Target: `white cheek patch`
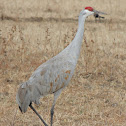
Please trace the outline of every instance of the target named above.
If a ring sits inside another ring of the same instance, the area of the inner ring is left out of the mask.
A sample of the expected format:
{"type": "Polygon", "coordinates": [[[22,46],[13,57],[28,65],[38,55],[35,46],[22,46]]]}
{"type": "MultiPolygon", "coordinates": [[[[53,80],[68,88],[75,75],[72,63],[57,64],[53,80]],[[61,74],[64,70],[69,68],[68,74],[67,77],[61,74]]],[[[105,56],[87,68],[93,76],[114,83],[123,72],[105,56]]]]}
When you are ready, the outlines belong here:
{"type": "Polygon", "coordinates": [[[85,12],[87,13],[89,13],[92,12],[86,9],[85,12]]]}
{"type": "Polygon", "coordinates": [[[86,9],[85,12],[87,16],[91,15],[95,12],[91,11],[90,11],[86,9]]]}

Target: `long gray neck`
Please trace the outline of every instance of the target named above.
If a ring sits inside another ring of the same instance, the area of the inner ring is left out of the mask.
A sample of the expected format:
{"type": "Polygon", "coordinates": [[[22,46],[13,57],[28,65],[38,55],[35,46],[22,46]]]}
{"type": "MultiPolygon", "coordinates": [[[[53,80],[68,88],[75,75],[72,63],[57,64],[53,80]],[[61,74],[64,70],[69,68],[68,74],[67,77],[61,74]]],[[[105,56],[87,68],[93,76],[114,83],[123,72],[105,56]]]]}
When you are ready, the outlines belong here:
{"type": "Polygon", "coordinates": [[[79,16],[79,18],[78,29],[75,37],[68,47],[66,48],[70,51],[68,52],[73,54],[71,55],[75,55],[73,56],[78,59],[79,56],[82,43],[84,31],[84,28],[85,18],[81,16],[79,16]]]}

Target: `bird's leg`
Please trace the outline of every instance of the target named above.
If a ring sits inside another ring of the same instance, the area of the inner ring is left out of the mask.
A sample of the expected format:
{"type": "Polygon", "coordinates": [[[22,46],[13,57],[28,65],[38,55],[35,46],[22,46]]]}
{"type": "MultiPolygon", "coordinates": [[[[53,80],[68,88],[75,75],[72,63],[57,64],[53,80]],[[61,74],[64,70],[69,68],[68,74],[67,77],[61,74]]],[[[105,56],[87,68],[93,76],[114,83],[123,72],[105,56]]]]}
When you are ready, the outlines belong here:
{"type": "Polygon", "coordinates": [[[51,113],[50,111],[51,117],[51,126],[52,126],[53,122],[54,109],[54,105],[55,106],[54,104],[51,109],[51,113]]]}
{"type": "Polygon", "coordinates": [[[51,110],[50,112],[51,116],[51,126],[52,126],[53,122],[54,109],[56,101],[58,97],[61,93],[62,89],[58,90],[58,91],[54,93],[54,98],[51,110]]]}
{"type": "Polygon", "coordinates": [[[29,107],[33,110],[43,123],[45,126],[48,126],[38,113],[34,108],[32,105],[32,103],[30,103],[29,107]]]}

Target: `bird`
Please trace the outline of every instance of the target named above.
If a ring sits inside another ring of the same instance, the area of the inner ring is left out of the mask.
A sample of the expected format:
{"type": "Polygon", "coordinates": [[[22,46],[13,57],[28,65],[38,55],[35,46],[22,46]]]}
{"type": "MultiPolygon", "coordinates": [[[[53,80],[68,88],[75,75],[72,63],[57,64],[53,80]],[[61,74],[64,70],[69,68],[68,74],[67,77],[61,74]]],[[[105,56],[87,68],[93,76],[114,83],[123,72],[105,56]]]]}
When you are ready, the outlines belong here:
{"type": "Polygon", "coordinates": [[[45,62],[38,67],[33,73],[29,79],[25,82],[21,83],[18,89],[16,96],[16,100],[18,105],[21,112],[24,113],[26,112],[28,107],[30,107],[37,115],[45,126],[49,126],[47,124],[38,113],[34,108],[32,105],[32,103],[34,103],[38,105],[40,103],[39,99],[49,94],[54,94],[53,103],[50,112],[50,122],[51,126],[53,125],[53,121],[54,109],[56,102],[63,89],[68,85],[71,79],[75,69],[80,53],[80,51],[83,39],[84,29],[84,25],[86,17],[90,16],[88,15],[93,15],[96,10],[95,10],[91,7],[85,7],[80,13],[78,20],[78,27],[77,32],[74,38],[70,44],[63,50],[58,54],[45,62]]]}
{"type": "Polygon", "coordinates": [[[97,11],[95,9],[94,13],[95,21],[97,21],[96,18],[99,18],[100,21],[100,18],[105,18],[105,17],[98,15],[101,14],[106,15],[108,14],[103,12],[97,11]]]}

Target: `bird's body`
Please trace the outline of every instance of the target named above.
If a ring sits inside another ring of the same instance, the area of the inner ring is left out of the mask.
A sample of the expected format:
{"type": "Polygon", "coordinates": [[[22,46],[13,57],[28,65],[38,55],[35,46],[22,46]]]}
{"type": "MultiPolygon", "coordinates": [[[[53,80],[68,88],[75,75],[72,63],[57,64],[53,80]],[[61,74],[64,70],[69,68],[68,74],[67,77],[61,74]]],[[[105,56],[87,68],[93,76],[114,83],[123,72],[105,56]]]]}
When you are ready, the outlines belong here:
{"type": "Polygon", "coordinates": [[[27,82],[24,82],[20,87],[18,91],[19,92],[17,96],[17,101],[20,106],[21,107],[23,112],[26,112],[27,108],[30,103],[30,102],[34,102],[37,104],[39,104],[39,98],[45,95],[54,93],[61,89],[62,89],[67,86],[74,72],[75,67],[80,53],[80,50],[83,37],[84,27],[84,20],[80,20],[78,31],[74,39],[69,46],[68,46],[61,52],[57,55],[52,58],[38,67],[34,72],[27,82]],[[20,91],[25,90],[27,89],[27,94],[23,93],[23,95],[20,95],[20,91]],[[24,103],[25,99],[21,98],[18,97],[22,97],[26,98],[26,96],[30,97],[24,103]],[[26,104],[27,101],[27,106],[26,104]],[[22,101],[20,100],[22,99],[22,101]],[[76,43],[77,42],[79,43],[76,43]]]}
{"type": "MultiPolygon", "coordinates": [[[[29,79],[29,80],[21,84],[21,85],[19,88],[16,98],[18,104],[20,109],[22,112],[26,112],[29,105],[33,110],[33,107],[31,106],[32,102],[39,104],[39,99],[43,96],[54,93],[54,97],[53,104],[51,110],[51,126],[52,126],[54,109],[55,103],[63,88],[65,88],[68,84],[71,79],[75,69],[77,63],[78,57],[79,59],[80,50],[83,38],[84,28],[84,24],[86,17],[94,13],[93,10],[93,8],[89,7],[86,8],[80,12],[79,21],[78,25],[79,24],[77,32],[75,37],[71,43],[62,51],[57,55],[44,63],[37,68],[29,79]]],[[[38,117],[41,119],[45,126],[47,126],[47,125],[41,117],[38,117]]]]}
{"type": "Polygon", "coordinates": [[[71,62],[72,57],[69,56],[69,53],[68,56],[60,54],[62,55],[62,57],[58,57],[61,55],[58,55],[49,60],[37,68],[30,78],[29,79],[29,80],[21,85],[18,91],[19,92],[18,94],[20,94],[20,91],[25,90],[23,91],[27,90],[27,94],[23,93],[23,95],[19,96],[17,95],[17,99],[19,99],[18,97],[19,97],[23,97],[21,102],[21,98],[20,99],[20,100],[18,103],[22,109],[23,112],[26,112],[28,105],[29,107],[30,102],[35,102],[33,103],[39,104],[39,101],[40,97],[45,96],[45,95],[54,93],[63,88],[67,85],[71,78],[73,73],[74,73],[75,63],[71,62]],[[24,100],[23,98],[27,98],[26,97],[28,94],[28,99],[24,100]],[[71,59],[68,60],[67,61],[68,57],[71,59]],[[26,102],[24,102],[25,100],[26,102]],[[26,104],[27,103],[27,106],[26,104]]]}

